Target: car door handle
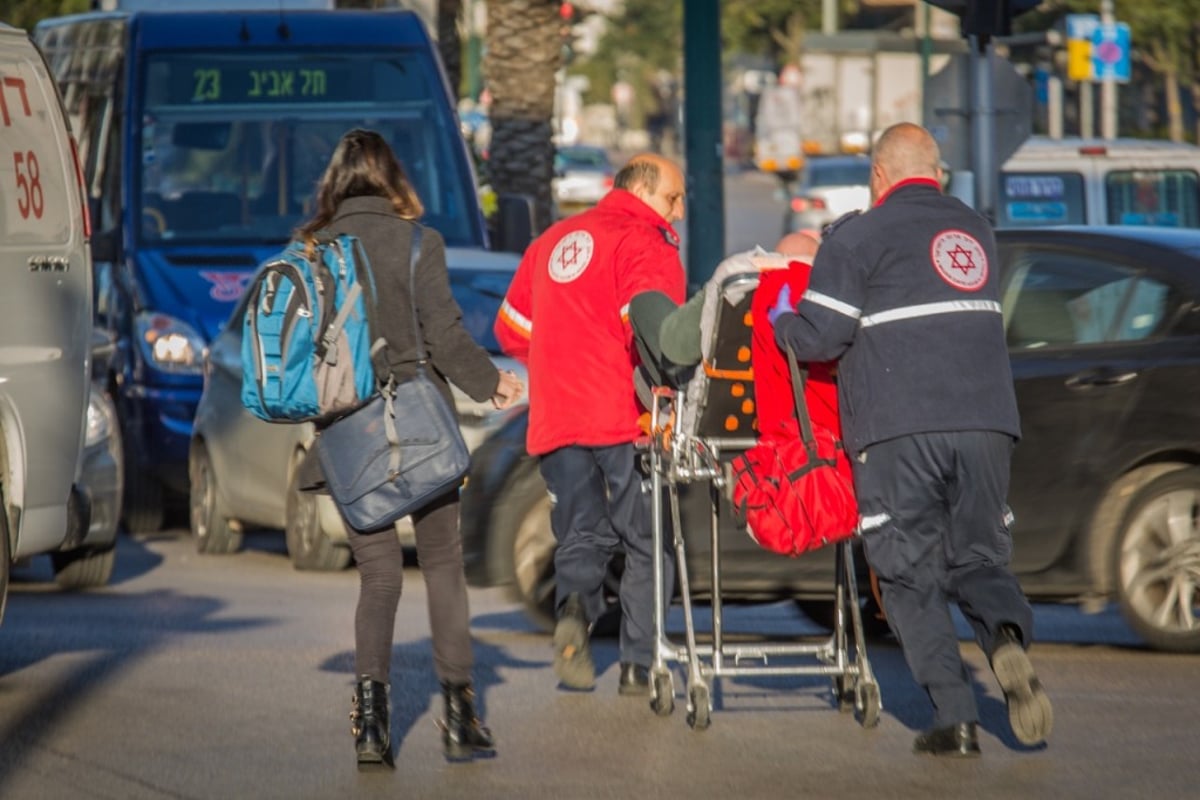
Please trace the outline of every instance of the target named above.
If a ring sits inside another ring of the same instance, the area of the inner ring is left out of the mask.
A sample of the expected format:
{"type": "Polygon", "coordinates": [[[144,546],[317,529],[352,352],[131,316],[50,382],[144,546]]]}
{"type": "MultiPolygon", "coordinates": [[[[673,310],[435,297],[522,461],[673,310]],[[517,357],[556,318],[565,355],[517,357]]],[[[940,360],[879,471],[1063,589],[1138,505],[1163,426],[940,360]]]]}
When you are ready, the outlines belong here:
{"type": "Polygon", "coordinates": [[[1109,369],[1095,369],[1078,373],[1066,379],[1065,384],[1068,388],[1075,389],[1123,385],[1135,379],[1138,375],[1138,371],[1130,371],[1120,372],[1109,369]]]}
{"type": "Polygon", "coordinates": [[[71,266],[68,257],[58,256],[41,256],[36,255],[30,256],[27,261],[30,272],[67,272],[71,266]]]}

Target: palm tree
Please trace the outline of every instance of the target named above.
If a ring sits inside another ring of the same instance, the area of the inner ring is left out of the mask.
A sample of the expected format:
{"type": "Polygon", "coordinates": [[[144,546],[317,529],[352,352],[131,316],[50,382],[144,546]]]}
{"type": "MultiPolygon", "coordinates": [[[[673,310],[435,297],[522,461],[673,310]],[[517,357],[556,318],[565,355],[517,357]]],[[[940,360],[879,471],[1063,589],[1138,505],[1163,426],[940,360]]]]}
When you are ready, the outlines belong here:
{"type": "Polygon", "coordinates": [[[559,9],[560,0],[491,0],[488,4],[484,79],[492,99],[489,114],[492,128],[487,171],[492,187],[499,193],[517,193],[535,198],[535,229],[544,230],[552,221],[551,183],[554,155],[552,128],[557,73],[562,61],[559,9]]]}
{"type": "Polygon", "coordinates": [[[459,29],[459,21],[463,7],[463,0],[437,0],[436,25],[437,29],[438,47],[447,76],[451,91],[457,99],[459,95],[462,75],[461,40],[459,29]]]}

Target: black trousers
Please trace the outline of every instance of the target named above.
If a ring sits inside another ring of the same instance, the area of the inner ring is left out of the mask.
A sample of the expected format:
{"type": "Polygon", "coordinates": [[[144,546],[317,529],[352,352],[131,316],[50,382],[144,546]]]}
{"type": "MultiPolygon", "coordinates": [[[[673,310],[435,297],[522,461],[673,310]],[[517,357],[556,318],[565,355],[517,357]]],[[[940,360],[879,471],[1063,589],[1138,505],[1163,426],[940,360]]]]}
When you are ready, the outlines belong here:
{"type": "Polygon", "coordinates": [[[973,689],[962,659],[948,603],[955,601],[973,629],[978,645],[990,656],[1000,624],[1016,625],[1025,644],[1032,640],[1032,609],[1009,568],[1012,545],[1007,497],[1013,439],[1007,435],[987,430],[905,436],[872,445],[854,461],[854,476],[863,529],[865,554],[880,581],[885,611],[916,681],[927,691],[934,708],[935,728],[979,719],[973,689]]]}
{"type": "MultiPolygon", "coordinates": [[[[473,656],[469,627],[469,611],[459,527],[459,497],[456,488],[431,502],[413,514],[418,560],[426,586],[435,671],[440,682],[466,683],[471,679],[473,656]]],[[[360,576],[360,592],[355,619],[355,652],[356,674],[389,684],[395,620],[403,583],[403,550],[395,533],[389,530],[371,534],[349,533],[349,542],[360,576]]]]}
{"type": "MultiPolygon", "coordinates": [[[[625,560],[619,593],[622,615],[620,634],[620,661],[650,666],[655,648],[653,617],[654,610],[652,537],[650,495],[642,489],[643,476],[637,465],[637,453],[632,443],[603,447],[567,446],[541,456],[540,469],[552,496],[551,522],[558,544],[555,556],[557,606],[561,607],[570,593],[579,594],[589,621],[594,622],[606,608],[602,590],[611,559],[618,550],[624,550],[625,560]]],[[[668,601],[674,585],[673,559],[664,551],[664,584],[668,601]]]]}

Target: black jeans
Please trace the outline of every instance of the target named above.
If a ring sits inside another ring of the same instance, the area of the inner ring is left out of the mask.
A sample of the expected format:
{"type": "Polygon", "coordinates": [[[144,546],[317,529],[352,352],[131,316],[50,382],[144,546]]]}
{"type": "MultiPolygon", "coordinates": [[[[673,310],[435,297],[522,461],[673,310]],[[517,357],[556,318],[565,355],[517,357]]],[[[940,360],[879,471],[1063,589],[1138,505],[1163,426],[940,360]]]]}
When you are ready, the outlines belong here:
{"type": "MultiPolygon", "coordinates": [[[[550,518],[558,544],[555,556],[557,606],[561,607],[570,593],[579,594],[589,621],[594,622],[604,609],[603,587],[610,561],[618,550],[624,550],[625,562],[619,593],[622,612],[620,647],[620,661],[650,666],[654,654],[652,537],[650,495],[642,490],[643,477],[637,466],[637,452],[632,443],[603,447],[566,446],[541,456],[540,469],[554,501],[550,518]]],[[[674,586],[673,559],[664,552],[664,587],[668,603],[674,586]]]]}
{"type": "MultiPolygon", "coordinates": [[[[470,681],[473,657],[469,626],[469,610],[458,521],[459,499],[456,487],[413,514],[418,560],[426,585],[435,671],[441,682],[464,683],[470,681]]],[[[356,674],[389,684],[395,618],[403,582],[403,552],[397,536],[391,530],[372,534],[349,533],[349,541],[360,576],[360,594],[355,617],[356,674]]]]}

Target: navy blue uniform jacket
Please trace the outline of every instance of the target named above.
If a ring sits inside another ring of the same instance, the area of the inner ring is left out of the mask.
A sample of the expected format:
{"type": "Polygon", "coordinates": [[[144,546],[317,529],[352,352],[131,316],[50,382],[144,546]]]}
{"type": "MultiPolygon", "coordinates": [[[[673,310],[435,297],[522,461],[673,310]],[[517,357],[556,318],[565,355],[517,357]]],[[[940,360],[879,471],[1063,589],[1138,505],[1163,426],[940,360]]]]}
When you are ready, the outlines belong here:
{"type": "Polygon", "coordinates": [[[1020,437],[1019,421],[999,299],[999,267],[993,230],[984,218],[955,198],[944,196],[933,180],[913,179],[899,183],[871,209],[832,228],[818,250],[808,287],[794,314],[781,314],[775,326],[779,346],[791,345],[802,362],[838,360],[839,401],[845,442],[855,456],[873,443],[918,433],[988,430],[1020,437]]]}

